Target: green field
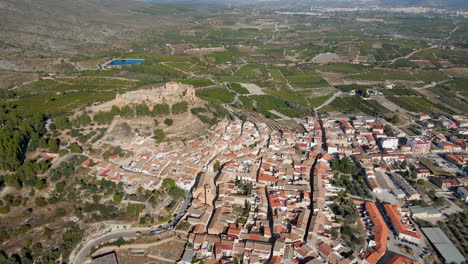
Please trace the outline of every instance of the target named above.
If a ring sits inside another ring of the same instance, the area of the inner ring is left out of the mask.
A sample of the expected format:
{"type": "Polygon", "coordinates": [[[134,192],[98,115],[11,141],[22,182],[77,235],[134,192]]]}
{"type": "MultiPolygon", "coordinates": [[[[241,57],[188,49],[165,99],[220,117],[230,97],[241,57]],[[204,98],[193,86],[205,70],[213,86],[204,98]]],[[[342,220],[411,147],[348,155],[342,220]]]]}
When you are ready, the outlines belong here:
{"type": "Polygon", "coordinates": [[[240,68],[235,72],[235,76],[236,76],[240,78],[249,80],[256,79],[265,79],[268,75],[265,65],[261,64],[246,64],[240,68]]]}
{"type": "Polygon", "coordinates": [[[169,66],[173,67],[185,72],[188,72],[192,66],[190,63],[184,62],[167,62],[166,64],[169,66]]]}
{"type": "Polygon", "coordinates": [[[457,50],[442,49],[436,48],[431,49],[423,50],[416,53],[409,58],[412,59],[426,59],[432,62],[435,66],[440,66],[439,60],[447,60],[456,65],[468,66],[468,54],[465,52],[457,50]]]}
{"type": "Polygon", "coordinates": [[[233,92],[225,88],[209,88],[211,89],[196,90],[196,95],[202,99],[209,101],[212,101],[224,103],[232,103],[234,100],[236,94],[233,92]]]}
{"type": "Polygon", "coordinates": [[[248,96],[239,96],[238,98],[245,107],[251,109],[254,107],[253,102],[253,100],[248,96]]]}
{"type": "Polygon", "coordinates": [[[335,98],[332,103],[322,108],[321,111],[328,112],[340,112],[355,113],[358,111],[368,115],[377,116],[382,116],[390,111],[381,105],[376,101],[371,99],[366,101],[359,96],[346,96],[342,97],[335,98]]]}
{"type": "Polygon", "coordinates": [[[191,80],[181,80],[180,82],[184,84],[193,85],[195,87],[202,87],[214,85],[214,84],[211,80],[207,79],[193,79],[191,80]]]}
{"type": "Polygon", "coordinates": [[[229,86],[230,89],[238,93],[239,94],[248,94],[250,93],[248,89],[244,88],[244,87],[237,83],[230,83],[229,86]]]}
{"type": "Polygon", "coordinates": [[[291,108],[287,105],[286,101],[277,97],[270,95],[252,95],[251,98],[256,101],[257,106],[256,110],[261,113],[268,117],[270,113],[269,114],[268,110],[274,110],[284,115],[291,117],[299,117],[304,115],[304,114],[296,110],[291,108]]]}
{"type": "Polygon", "coordinates": [[[385,92],[386,97],[391,101],[401,107],[405,109],[417,113],[421,113],[419,112],[431,114],[438,113],[445,113],[454,114],[455,112],[448,108],[436,103],[430,101],[422,97],[416,96],[393,96],[391,93],[385,92]]]}
{"type": "Polygon", "coordinates": [[[66,113],[80,106],[89,104],[95,102],[105,101],[114,99],[116,94],[115,92],[74,92],[72,93],[68,93],[61,95],[37,95],[24,97],[8,103],[0,101],[0,105],[11,106],[11,112],[21,115],[28,115],[39,112],[45,113],[56,114],[66,113]]]}
{"type": "Polygon", "coordinates": [[[324,95],[326,96],[321,96],[313,98],[310,98],[308,99],[310,107],[315,108],[323,104],[329,99],[333,96],[331,95],[324,95]]]}
{"type": "Polygon", "coordinates": [[[387,93],[390,94],[400,96],[421,96],[421,94],[415,90],[402,87],[394,87],[396,88],[386,90],[387,93]]]}
{"type": "Polygon", "coordinates": [[[416,79],[409,71],[397,70],[372,69],[367,72],[356,75],[348,76],[344,78],[350,79],[354,79],[365,80],[374,81],[397,80],[403,80],[416,81],[416,79]]]}
{"type": "Polygon", "coordinates": [[[225,51],[215,52],[204,56],[206,57],[209,62],[211,58],[215,64],[225,64],[229,62],[231,63],[235,63],[235,57],[238,56],[244,55],[245,54],[241,52],[237,49],[232,47],[225,51]]]}
{"type": "Polygon", "coordinates": [[[62,78],[51,80],[52,79],[39,80],[25,85],[17,89],[18,93],[23,93],[30,92],[34,93],[43,92],[56,92],[79,91],[91,91],[114,90],[121,90],[130,88],[136,85],[136,81],[117,79],[104,78],[94,77],[80,77],[78,78],[62,78]]]}
{"type": "Polygon", "coordinates": [[[281,82],[285,82],[287,81],[284,77],[279,69],[269,69],[270,74],[274,81],[281,82]]]}
{"type": "Polygon", "coordinates": [[[291,85],[296,88],[313,88],[329,86],[328,82],[323,79],[317,72],[313,71],[305,71],[303,72],[296,69],[290,68],[281,68],[282,73],[291,85]]]}
{"type": "Polygon", "coordinates": [[[311,65],[310,67],[326,72],[333,72],[349,74],[352,73],[360,73],[367,69],[368,67],[358,64],[337,63],[336,64],[322,65],[311,65]]]}

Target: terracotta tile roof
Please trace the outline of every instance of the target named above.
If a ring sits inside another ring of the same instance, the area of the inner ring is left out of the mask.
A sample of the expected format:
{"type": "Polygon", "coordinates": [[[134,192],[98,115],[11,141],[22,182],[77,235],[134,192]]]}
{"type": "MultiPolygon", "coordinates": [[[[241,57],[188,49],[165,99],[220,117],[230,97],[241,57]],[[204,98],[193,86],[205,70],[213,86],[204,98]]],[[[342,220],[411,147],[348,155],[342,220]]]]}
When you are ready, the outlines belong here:
{"type": "Polygon", "coordinates": [[[382,216],[376,206],[374,202],[366,202],[365,205],[366,209],[370,216],[374,224],[374,239],[376,243],[375,250],[371,250],[366,253],[366,261],[371,264],[374,264],[385,254],[387,246],[387,239],[389,230],[382,216]]]}

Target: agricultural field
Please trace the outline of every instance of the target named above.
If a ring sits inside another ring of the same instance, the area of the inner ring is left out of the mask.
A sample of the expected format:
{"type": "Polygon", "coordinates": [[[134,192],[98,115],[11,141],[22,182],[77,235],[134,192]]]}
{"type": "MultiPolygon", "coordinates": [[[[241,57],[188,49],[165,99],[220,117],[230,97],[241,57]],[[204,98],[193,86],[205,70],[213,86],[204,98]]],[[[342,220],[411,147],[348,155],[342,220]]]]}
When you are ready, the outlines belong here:
{"type": "Polygon", "coordinates": [[[61,92],[84,91],[114,91],[123,90],[131,88],[135,86],[136,82],[135,80],[128,80],[107,78],[89,77],[80,77],[78,78],[67,78],[47,79],[39,80],[35,82],[30,83],[20,87],[16,90],[20,93],[28,93],[61,92]]]}
{"type": "Polygon", "coordinates": [[[409,59],[413,60],[414,59],[426,59],[430,61],[438,67],[442,67],[441,62],[442,60],[446,60],[455,65],[463,66],[468,68],[468,54],[465,52],[457,50],[444,49],[436,48],[432,48],[430,49],[422,50],[412,55],[409,59]]]}
{"type": "Polygon", "coordinates": [[[223,88],[219,87],[221,88],[213,88],[198,90],[196,90],[196,95],[202,99],[209,101],[212,101],[224,103],[231,103],[233,102],[236,95],[236,93],[228,90],[227,88],[223,88]]]}
{"type": "Polygon", "coordinates": [[[443,72],[434,70],[419,70],[421,71],[417,71],[413,72],[413,74],[417,80],[418,80],[422,81],[426,83],[437,82],[443,81],[448,79],[448,78],[443,72]]]}
{"type": "Polygon", "coordinates": [[[279,82],[287,82],[287,81],[279,69],[275,69],[271,68],[272,69],[269,69],[270,74],[274,81],[279,82]]]}
{"type": "Polygon", "coordinates": [[[388,99],[399,106],[409,111],[416,113],[420,113],[437,114],[437,113],[441,114],[445,113],[454,114],[455,112],[449,108],[437,103],[432,102],[422,97],[416,96],[395,96],[387,91],[383,91],[388,99]]]}
{"type": "Polygon", "coordinates": [[[348,92],[348,93],[354,90],[358,90],[365,91],[372,88],[371,86],[365,85],[349,84],[351,85],[341,85],[337,86],[338,88],[344,92],[348,92]]]}
{"type": "Polygon", "coordinates": [[[248,80],[263,79],[267,78],[268,74],[265,65],[261,64],[247,64],[243,66],[242,66],[236,71],[234,75],[238,77],[242,80],[248,80]]]}
{"type": "Polygon", "coordinates": [[[321,71],[328,72],[334,72],[347,74],[356,73],[360,73],[367,69],[368,67],[358,64],[357,64],[356,64],[334,63],[336,64],[320,65],[308,65],[311,67],[321,71]]]}
{"type": "Polygon", "coordinates": [[[229,86],[230,89],[239,94],[244,94],[242,95],[249,94],[250,94],[249,90],[241,85],[237,83],[230,83],[229,86]]]}
{"type": "Polygon", "coordinates": [[[235,57],[245,55],[247,54],[241,52],[237,49],[233,47],[232,47],[225,51],[216,52],[206,55],[205,56],[207,60],[207,61],[212,63],[219,64],[234,63],[235,61],[235,57]]]}
{"type": "Polygon", "coordinates": [[[385,91],[389,94],[399,96],[422,96],[420,93],[412,89],[401,87],[398,86],[392,89],[388,89],[385,91]]]}
{"type": "Polygon", "coordinates": [[[246,108],[252,109],[254,108],[253,101],[249,96],[239,96],[238,98],[241,102],[246,108]]]}
{"type": "Polygon", "coordinates": [[[310,107],[315,108],[320,106],[326,102],[326,101],[332,97],[332,95],[324,95],[326,96],[321,96],[313,98],[310,98],[308,99],[310,107]]]}
{"type": "Polygon", "coordinates": [[[21,97],[12,101],[4,102],[0,101],[0,106],[9,110],[9,113],[15,113],[19,115],[31,115],[39,112],[53,114],[62,114],[67,113],[78,107],[91,104],[91,103],[111,100],[115,98],[116,93],[110,91],[98,92],[83,91],[79,92],[66,93],[61,95],[37,95],[21,97]]]}
{"type": "Polygon", "coordinates": [[[439,96],[439,98],[438,99],[446,104],[451,106],[463,112],[467,113],[468,111],[468,101],[465,96],[458,96],[456,90],[450,88],[450,86],[445,84],[441,84],[443,85],[440,85],[429,88],[430,91],[439,96]]]}
{"type": "Polygon", "coordinates": [[[251,97],[256,103],[256,110],[261,113],[268,117],[271,113],[267,112],[270,110],[274,110],[286,116],[291,117],[299,117],[304,115],[304,114],[290,107],[285,100],[279,98],[271,95],[252,95],[251,97]]]}
{"type": "Polygon", "coordinates": [[[190,63],[184,62],[167,62],[166,65],[172,67],[181,70],[179,71],[188,72],[192,66],[190,63]]]}
{"type": "Polygon", "coordinates": [[[366,41],[360,44],[360,56],[372,56],[377,61],[385,61],[401,57],[409,54],[415,50],[413,49],[424,47],[424,45],[414,45],[412,42],[411,45],[406,43],[402,44],[398,43],[394,43],[386,40],[381,40],[378,42],[370,41],[366,41]]]}
{"type": "Polygon", "coordinates": [[[321,77],[321,75],[314,71],[308,71],[304,72],[292,70],[288,70],[285,72],[283,72],[283,74],[290,84],[295,88],[312,88],[329,86],[328,82],[321,77]]]}
{"type": "Polygon", "coordinates": [[[193,85],[195,87],[204,87],[214,85],[214,84],[211,80],[207,79],[192,79],[190,80],[180,80],[181,83],[189,85],[193,85]]]}
{"type": "Polygon", "coordinates": [[[356,79],[363,80],[376,81],[397,80],[401,80],[416,81],[416,79],[410,72],[401,70],[393,70],[375,69],[371,69],[367,72],[355,75],[345,77],[345,78],[350,79],[356,79]]]}
{"type": "Polygon", "coordinates": [[[394,16],[390,19],[392,23],[377,23],[381,26],[383,26],[391,30],[406,35],[437,39],[440,38],[445,38],[448,34],[455,26],[453,25],[453,21],[445,19],[441,17],[435,17],[429,20],[425,17],[418,15],[411,15],[403,14],[394,16]]]}
{"type": "Polygon", "coordinates": [[[160,63],[156,63],[148,64],[140,63],[142,64],[128,66],[124,67],[124,68],[130,72],[150,75],[157,76],[164,78],[168,80],[171,79],[175,79],[185,77],[187,74],[181,71],[182,70],[175,69],[160,63]]]}
{"type": "Polygon", "coordinates": [[[376,101],[371,99],[367,100],[362,99],[360,96],[344,96],[342,97],[335,98],[332,103],[322,108],[321,111],[328,112],[337,112],[352,113],[361,112],[368,115],[377,116],[382,116],[390,111],[381,105],[376,101]]]}

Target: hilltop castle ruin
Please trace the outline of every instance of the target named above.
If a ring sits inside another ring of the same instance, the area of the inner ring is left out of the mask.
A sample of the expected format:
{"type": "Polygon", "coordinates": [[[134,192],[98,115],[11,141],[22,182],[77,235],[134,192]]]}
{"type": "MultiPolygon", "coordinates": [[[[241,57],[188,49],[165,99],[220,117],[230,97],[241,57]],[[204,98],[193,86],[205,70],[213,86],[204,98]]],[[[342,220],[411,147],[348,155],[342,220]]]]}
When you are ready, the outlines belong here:
{"type": "Polygon", "coordinates": [[[188,102],[190,104],[194,104],[196,100],[195,90],[192,85],[187,85],[175,82],[168,82],[163,86],[151,88],[153,89],[132,91],[122,94],[118,94],[114,100],[101,104],[90,109],[95,112],[100,111],[109,111],[114,105],[120,107],[127,105],[145,104],[149,106],[153,106],[157,104],[165,104],[172,105],[179,102],[184,101],[188,102]]]}

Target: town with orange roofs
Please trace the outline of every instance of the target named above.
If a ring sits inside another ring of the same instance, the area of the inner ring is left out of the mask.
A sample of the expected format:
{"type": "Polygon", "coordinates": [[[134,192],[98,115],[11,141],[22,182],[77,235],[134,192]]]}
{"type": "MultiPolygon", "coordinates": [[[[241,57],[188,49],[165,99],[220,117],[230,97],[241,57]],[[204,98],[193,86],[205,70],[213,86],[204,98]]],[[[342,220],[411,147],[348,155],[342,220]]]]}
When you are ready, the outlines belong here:
{"type": "MultiPolygon", "coordinates": [[[[225,120],[212,127],[206,136],[186,141],[155,144],[152,138],[139,138],[129,141],[114,139],[106,141],[134,154],[130,156],[111,156],[106,160],[93,159],[96,164],[89,174],[118,183],[123,182],[126,193],[136,193],[139,189],[158,190],[166,179],[171,179],[188,194],[180,203],[178,212],[166,227],[157,229],[156,233],[175,228],[182,223],[189,226],[186,243],[179,263],[302,263],[424,263],[441,255],[447,262],[464,261],[463,256],[448,239],[443,241],[433,234],[443,232],[431,225],[461,211],[455,203],[436,194],[432,197],[422,191],[427,184],[439,186],[441,193],[454,192],[465,200],[468,178],[439,176],[430,164],[438,164],[460,176],[467,165],[462,155],[442,149],[438,153],[433,150],[434,139],[429,136],[407,136],[398,128],[382,119],[368,116],[359,116],[342,120],[316,117],[306,117],[299,120],[302,130],[274,130],[266,124],[239,120],[225,120]]],[[[447,140],[442,143],[454,148],[466,149],[466,145],[447,140]]]]}

